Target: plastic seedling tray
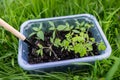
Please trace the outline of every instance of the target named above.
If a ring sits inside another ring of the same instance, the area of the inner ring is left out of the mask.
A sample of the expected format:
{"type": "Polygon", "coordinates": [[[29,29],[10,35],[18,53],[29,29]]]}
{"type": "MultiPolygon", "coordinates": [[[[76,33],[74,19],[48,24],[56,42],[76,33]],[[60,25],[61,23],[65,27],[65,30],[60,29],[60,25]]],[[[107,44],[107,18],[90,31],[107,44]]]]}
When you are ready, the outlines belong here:
{"type": "Polygon", "coordinates": [[[92,22],[94,25],[94,27],[90,29],[91,32],[93,36],[96,40],[96,42],[98,42],[103,41],[106,46],[106,50],[100,52],[100,55],[91,56],[80,58],[65,60],[61,61],[49,62],[45,63],[31,64],[28,63],[28,45],[22,41],[20,39],[19,41],[18,62],[21,67],[25,70],[36,71],[46,70],[50,68],[55,68],[65,66],[63,67],[69,66],[74,64],[72,63],[83,62],[93,62],[97,60],[100,60],[108,58],[110,55],[112,50],[111,49],[110,45],[103,32],[98,22],[95,17],[89,14],[82,14],[78,15],[74,15],[68,16],[59,17],[49,18],[41,19],[29,20],[25,22],[21,25],[20,32],[26,36],[27,38],[32,31],[32,27],[39,27],[40,22],[44,23],[43,26],[44,26],[44,30],[47,30],[49,26],[47,23],[49,21],[53,21],[57,23],[55,24],[63,24],[64,20],[65,21],[69,22],[69,24],[73,24],[74,26],[74,22],[77,18],[78,21],[83,21],[92,22]]]}

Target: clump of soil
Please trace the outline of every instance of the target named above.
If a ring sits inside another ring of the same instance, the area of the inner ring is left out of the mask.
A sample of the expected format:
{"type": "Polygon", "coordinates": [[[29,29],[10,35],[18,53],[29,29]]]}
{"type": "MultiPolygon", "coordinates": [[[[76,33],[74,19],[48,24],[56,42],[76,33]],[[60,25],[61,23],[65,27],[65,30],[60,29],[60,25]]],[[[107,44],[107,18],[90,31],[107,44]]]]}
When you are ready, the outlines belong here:
{"type": "MultiPolygon", "coordinates": [[[[61,51],[61,49],[63,48],[59,47],[52,46],[53,51],[56,53],[57,57],[54,57],[56,56],[52,53],[50,56],[49,51],[48,49],[44,49],[43,52],[44,53],[43,56],[38,55],[36,52],[36,50],[39,48],[35,48],[30,46],[29,47],[28,62],[31,64],[41,63],[50,62],[64,60],[72,59],[76,58],[80,58],[80,55],[79,54],[75,54],[73,51],[69,51],[65,50],[61,51]]],[[[47,32],[43,35],[45,36],[45,40],[44,41],[40,40],[38,40],[36,39],[36,35],[33,35],[30,39],[30,41],[36,44],[42,44],[43,46],[47,46],[47,47],[51,45],[50,38],[52,35],[52,33],[50,32],[47,33],[47,32]]],[[[90,53],[86,53],[88,54],[82,57],[88,56],[99,55],[98,49],[96,44],[95,42],[92,46],[93,47],[93,51],[91,51],[90,53]]],[[[58,32],[57,36],[62,40],[66,37],[64,36],[69,32],[64,32],[60,31],[62,32],[58,32]]],[[[91,38],[92,35],[91,32],[88,32],[88,34],[91,38]]]]}

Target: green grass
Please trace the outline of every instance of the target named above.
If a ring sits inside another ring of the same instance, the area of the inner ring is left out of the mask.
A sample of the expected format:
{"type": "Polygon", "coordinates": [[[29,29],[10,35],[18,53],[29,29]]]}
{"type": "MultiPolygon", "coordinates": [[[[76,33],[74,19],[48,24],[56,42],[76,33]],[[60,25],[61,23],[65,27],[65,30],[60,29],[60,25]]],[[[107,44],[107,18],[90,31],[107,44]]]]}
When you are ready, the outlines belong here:
{"type": "Polygon", "coordinates": [[[14,36],[0,27],[0,80],[17,80],[15,79],[21,80],[19,79],[26,80],[37,80],[35,79],[42,80],[119,80],[120,78],[120,69],[119,71],[120,65],[120,16],[120,1],[118,0],[0,0],[0,17],[2,18],[15,28],[18,30],[20,29],[20,25],[25,21],[31,19],[35,19],[51,17],[62,16],[75,14],[88,13],[94,15],[98,20],[106,36],[109,41],[112,48],[112,52],[111,56],[107,59],[100,61],[96,61],[94,65],[88,64],[89,68],[84,70],[82,69],[75,71],[69,71],[69,70],[64,73],[62,72],[55,72],[40,74],[30,74],[19,67],[17,62],[18,46],[18,39],[14,36]]]}

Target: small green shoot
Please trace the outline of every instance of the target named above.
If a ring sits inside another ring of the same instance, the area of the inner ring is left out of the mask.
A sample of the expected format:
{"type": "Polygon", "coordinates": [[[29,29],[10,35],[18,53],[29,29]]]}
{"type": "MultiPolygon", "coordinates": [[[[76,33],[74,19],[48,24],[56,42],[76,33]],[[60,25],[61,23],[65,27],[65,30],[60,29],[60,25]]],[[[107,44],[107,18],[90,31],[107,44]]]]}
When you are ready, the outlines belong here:
{"type": "Polygon", "coordinates": [[[58,38],[56,38],[54,44],[54,46],[59,47],[59,46],[61,42],[62,41],[58,38]]]}
{"type": "Polygon", "coordinates": [[[36,51],[38,55],[44,56],[43,55],[43,46],[40,44],[38,44],[39,49],[36,51]]]}
{"type": "Polygon", "coordinates": [[[71,26],[66,22],[65,24],[66,28],[63,30],[66,31],[70,31],[75,27],[71,26]]]}
{"type": "Polygon", "coordinates": [[[83,56],[87,54],[86,48],[81,44],[76,44],[74,47],[74,49],[75,53],[79,53],[81,57],[82,56],[83,56]]]}
{"type": "Polygon", "coordinates": [[[54,22],[50,21],[49,22],[49,23],[51,27],[50,26],[49,30],[56,30],[56,28],[54,24],[54,22]]]}
{"type": "Polygon", "coordinates": [[[106,48],[106,47],[103,42],[100,42],[98,46],[98,49],[99,51],[107,49],[106,48]]]}
{"type": "Polygon", "coordinates": [[[42,30],[42,26],[43,28],[42,24],[42,22],[39,27],[35,27],[31,28],[35,31],[31,33],[30,36],[35,35],[36,33],[37,39],[39,39],[44,41],[44,32],[42,30]]]}
{"type": "Polygon", "coordinates": [[[58,31],[62,31],[67,27],[64,25],[58,25],[57,29],[58,31]]]}

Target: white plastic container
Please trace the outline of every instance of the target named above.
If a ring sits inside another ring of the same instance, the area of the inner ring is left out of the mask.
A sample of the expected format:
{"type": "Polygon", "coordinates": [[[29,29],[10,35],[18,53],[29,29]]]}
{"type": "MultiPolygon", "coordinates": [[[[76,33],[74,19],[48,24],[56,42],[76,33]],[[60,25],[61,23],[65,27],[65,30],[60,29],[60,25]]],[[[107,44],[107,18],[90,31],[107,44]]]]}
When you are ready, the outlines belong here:
{"type": "MultiPolygon", "coordinates": [[[[100,55],[98,55],[86,57],[74,59],[65,60],[61,61],[49,62],[45,63],[33,64],[29,64],[28,61],[27,56],[28,58],[28,47],[27,47],[28,45],[22,41],[20,39],[19,42],[18,57],[18,62],[21,67],[25,70],[39,71],[44,70],[51,68],[59,67],[60,66],[64,66],[69,65],[67,66],[74,65],[71,63],[82,62],[93,62],[97,60],[101,60],[109,57],[111,53],[112,50],[109,43],[104,34],[98,22],[95,17],[89,14],[82,14],[78,15],[74,15],[59,17],[49,18],[41,19],[29,20],[25,22],[21,25],[20,32],[26,36],[27,38],[28,36],[32,31],[32,27],[36,26],[40,27],[37,25],[41,22],[52,21],[58,21],[59,25],[61,20],[62,21],[66,20],[70,21],[70,24],[74,23],[74,20],[77,19],[88,21],[93,23],[94,25],[95,26],[91,29],[89,30],[91,31],[93,36],[96,40],[98,42],[103,41],[106,46],[106,50],[100,52],[100,55]]],[[[45,26],[44,29],[47,29],[47,26],[43,25],[45,26]]]]}

